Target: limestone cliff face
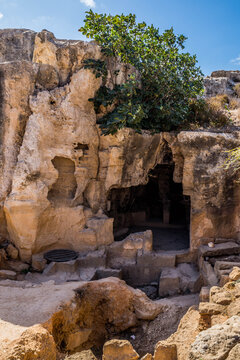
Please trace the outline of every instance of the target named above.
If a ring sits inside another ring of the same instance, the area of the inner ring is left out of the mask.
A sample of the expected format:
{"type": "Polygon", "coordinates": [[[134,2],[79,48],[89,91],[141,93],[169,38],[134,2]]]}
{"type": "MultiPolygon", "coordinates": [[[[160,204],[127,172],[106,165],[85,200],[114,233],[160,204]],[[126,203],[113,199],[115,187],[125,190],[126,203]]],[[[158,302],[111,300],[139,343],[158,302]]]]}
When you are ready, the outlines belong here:
{"type": "MultiPolygon", "coordinates": [[[[171,150],[175,164],[174,181],[183,184],[183,194],[191,196],[191,251],[210,238],[238,238],[239,226],[239,186],[233,175],[222,168],[226,155],[225,151],[240,145],[240,132],[229,133],[197,132],[163,133],[152,135],[146,132],[138,134],[129,129],[120,130],[116,135],[102,136],[96,122],[96,116],[92,103],[87,100],[92,97],[102,83],[91,71],[83,68],[82,60],[88,58],[100,59],[102,55],[97,45],[80,41],[56,40],[53,34],[46,31],[37,34],[28,30],[5,30],[1,33],[0,56],[0,227],[0,235],[13,241],[20,251],[22,260],[30,260],[32,254],[51,248],[70,247],[79,251],[88,251],[113,242],[113,220],[106,215],[109,191],[114,188],[126,188],[148,183],[148,172],[158,164],[163,163],[167,148],[171,150]]],[[[119,81],[126,79],[127,72],[124,66],[117,64],[120,70],[119,81]]]]}
{"type": "Polygon", "coordinates": [[[205,93],[206,97],[210,97],[218,95],[226,94],[230,96],[236,96],[236,93],[234,89],[236,85],[240,83],[240,71],[230,71],[218,70],[220,71],[215,71],[211,73],[211,75],[206,77],[204,80],[205,89],[205,93]]]}

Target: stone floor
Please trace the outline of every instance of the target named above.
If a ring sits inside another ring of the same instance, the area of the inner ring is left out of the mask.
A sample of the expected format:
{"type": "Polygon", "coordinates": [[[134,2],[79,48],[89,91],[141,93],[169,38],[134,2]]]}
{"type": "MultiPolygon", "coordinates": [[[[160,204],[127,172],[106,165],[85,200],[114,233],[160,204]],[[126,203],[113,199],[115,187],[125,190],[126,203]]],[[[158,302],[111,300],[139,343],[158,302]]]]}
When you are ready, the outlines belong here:
{"type": "Polygon", "coordinates": [[[179,226],[171,226],[165,227],[151,226],[151,228],[148,226],[135,226],[130,229],[130,233],[146,231],[150,229],[153,233],[153,250],[161,250],[170,251],[188,249],[189,247],[189,231],[185,227],[179,226]]]}

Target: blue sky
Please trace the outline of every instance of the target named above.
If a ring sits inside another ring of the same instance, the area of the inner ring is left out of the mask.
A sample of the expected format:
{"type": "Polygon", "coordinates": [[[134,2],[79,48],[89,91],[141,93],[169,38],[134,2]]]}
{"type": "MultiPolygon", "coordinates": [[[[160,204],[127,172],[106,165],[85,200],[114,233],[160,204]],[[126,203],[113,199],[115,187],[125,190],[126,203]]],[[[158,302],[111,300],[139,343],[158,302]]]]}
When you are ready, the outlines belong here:
{"type": "Polygon", "coordinates": [[[145,21],[149,24],[153,24],[161,30],[164,30],[173,26],[177,34],[183,33],[188,39],[186,45],[187,51],[196,54],[200,65],[205,75],[209,75],[211,71],[219,69],[231,69],[240,70],[240,0],[57,0],[0,0],[0,28],[28,28],[39,31],[45,28],[53,32],[57,38],[78,39],[82,39],[82,35],[78,32],[78,28],[82,25],[85,11],[91,7],[97,12],[105,12],[113,14],[120,13],[127,13],[131,12],[136,14],[139,21],[145,21]]]}

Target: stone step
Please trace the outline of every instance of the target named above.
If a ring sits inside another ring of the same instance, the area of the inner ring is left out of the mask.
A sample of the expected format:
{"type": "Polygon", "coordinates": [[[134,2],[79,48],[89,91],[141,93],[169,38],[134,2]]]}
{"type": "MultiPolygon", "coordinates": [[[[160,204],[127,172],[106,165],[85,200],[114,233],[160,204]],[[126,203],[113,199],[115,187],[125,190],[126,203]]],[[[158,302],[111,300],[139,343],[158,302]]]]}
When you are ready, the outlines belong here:
{"type": "Polygon", "coordinates": [[[161,273],[159,281],[159,297],[171,296],[176,295],[180,293],[184,293],[188,292],[193,293],[199,292],[202,284],[201,281],[201,277],[195,266],[191,264],[184,263],[174,268],[164,268],[161,273]]]}
{"type": "Polygon", "coordinates": [[[120,279],[122,279],[122,270],[118,269],[104,268],[106,269],[97,269],[95,274],[96,280],[102,279],[110,277],[116,277],[120,279]]]}
{"type": "Polygon", "coordinates": [[[212,266],[208,261],[203,261],[202,264],[201,269],[201,273],[203,280],[204,285],[212,287],[213,286],[217,286],[218,284],[218,279],[212,266]]]}
{"type": "Polygon", "coordinates": [[[149,266],[150,267],[156,267],[159,269],[167,267],[175,267],[176,263],[176,254],[171,252],[158,251],[160,252],[154,251],[156,252],[143,253],[139,252],[137,258],[137,265],[145,267],[149,266]]]}
{"type": "Polygon", "coordinates": [[[214,268],[215,273],[216,272],[220,270],[227,270],[231,271],[234,266],[240,267],[240,262],[221,261],[216,261],[214,268]]]}
{"type": "Polygon", "coordinates": [[[224,286],[229,280],[229,275],[232,271],[234,266],[235,267],[239,267],[240,269],[240,262],[221,261],[216,261],[215,265],[214,266],[214,270],[216,275],[219,280],[219,284],[220,286],[224,286]]]}
{"type": "Polygon", "coordinates": [[[232,242],[227,242],[223,243],[215,244],[216,245],[212,248],[206,245],[203,245],[199,247],[199,253],[198,251],[199,256],[204,257],[212,257],[224,255],[229,255],[240,254],[240,245],[235,242],[231,241],[232,242]]]}
{"type": "Polygon", "coordinates": [[[148,285],[153,282],[158,282],[160,274],[162,269],[167,267],[174,268],[176,264],[176,255],[177,254],[163,251],[159,252],[149,252],[143,253],[140,249],[137,253],[136,260],[131,263],[129,262],[121,263],[121,268],[123,272],[123,278],[129,285],[134,286],[144,286],[148,285]]]}

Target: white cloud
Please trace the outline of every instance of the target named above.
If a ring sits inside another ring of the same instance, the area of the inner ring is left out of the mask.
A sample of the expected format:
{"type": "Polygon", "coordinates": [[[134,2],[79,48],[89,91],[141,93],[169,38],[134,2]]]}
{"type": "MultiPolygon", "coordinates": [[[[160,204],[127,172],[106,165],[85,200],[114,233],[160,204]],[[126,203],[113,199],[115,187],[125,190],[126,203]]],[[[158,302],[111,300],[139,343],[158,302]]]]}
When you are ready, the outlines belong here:
{"type": "Polygon", "coordinates": [[[0,19],[2,19],[4,15],[0,12],[0,19]]]}
{"type": "Polygon", "coordinates": [[[231,63],[233,63],[237,65],[240,65],[240,55],[236,58],[231,60],[231,63]]]}
{"type": "Polygon", "coordinates": [[[96,4],[94,0],[81,0],[79,1],[88,7],[93,8],[97,5],[96,4]]]}

